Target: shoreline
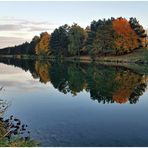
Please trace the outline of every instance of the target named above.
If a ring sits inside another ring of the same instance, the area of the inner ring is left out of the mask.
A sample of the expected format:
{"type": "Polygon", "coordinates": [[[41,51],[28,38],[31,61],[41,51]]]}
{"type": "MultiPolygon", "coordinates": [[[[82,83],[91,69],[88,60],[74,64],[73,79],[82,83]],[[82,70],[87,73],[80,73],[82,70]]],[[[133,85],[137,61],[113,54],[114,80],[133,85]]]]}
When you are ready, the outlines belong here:
{"type": "Polygon", "coordinates": [[[134,64],[147,65],[148,63],[148,59],[140,59],[142,58],[137,59],[133,57],[132,59],[124,57],[127,55],[121,56],[114,56],[98,57],[93,59],[89,56],[72,57],[63,57],[57,58],[53,56],[42,56],[26,55],[0,55],[0,58],[9,58],[20,59],[24,59],[28,60],[26,59],[41,60],[56,60],[76,62],[82,62],[89,63],[93,62],[100,63],[107,63],[111,64],[109,63],[124,64],[134,64]]]}
{"type": "Polygon", "coordinates": [[[0,54],[0,58],[7,58],[24,59],[42,60],[56,60],[63,61],[80,62],[89,63],[93,62],[100,63],[117,64],[132,64],[147,65],[148,63],[148,49],[146,48],[141,48],[139,49],[138,49],[133,52],[123,55],[105,55],[94,57],[92,57],[88,55],[81,55],[80,57],[76,56],[66,57],[62,56],[60,57],[56,57],[53,55],[25,55],[27,54],[19,55],[4,55],[0,54]]]}
{"type": "MultiPolygon", "coordinates": [[[[136,72],[143,74],[148,74],[148,69],[147,64],[148,66],[148,60],[145,61],[144,59],[143,61],[140,59],[133,60],[126,58],[128,59],[123,58],[127,55],[115,57],[103,57],[97,58],[94,60],[89,56],[82,56],[78,58],[79,57],[66,57],[58,58],[58,59],[52,56],[42,56],[20,55],[14,55],[16,56],[10,55],[0,55],[0,58],[12,59],[27,60],[36,60],[43,61],[45,60],[54,61],[58,60],[57,61],[65,62],[64,61],[76,63],[78,62],[83,63],[90,64],[88,63],[95,62],[93,63],[109,66],[116,66],[123,67],[134,70],[136,72]]],[[[133,55],[132,53],[131,55],[133,55]]]]}

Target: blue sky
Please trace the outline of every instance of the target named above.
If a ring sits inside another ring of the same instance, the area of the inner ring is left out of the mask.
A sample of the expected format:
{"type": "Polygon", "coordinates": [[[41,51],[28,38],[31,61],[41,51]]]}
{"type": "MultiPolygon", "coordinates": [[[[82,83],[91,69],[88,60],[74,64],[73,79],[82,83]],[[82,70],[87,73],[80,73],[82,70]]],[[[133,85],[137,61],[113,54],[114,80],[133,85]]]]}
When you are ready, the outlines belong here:
{"type": "MultiPolygon", "coordinates": [[[[145,28],[148,28],[148,2],[121,2],[122,1],[114,2],[111,1],[109,2],[104,1],[104,2],[99,1],[91,2],[77,2],[79,1],[71,2],[56,2],[58,1],[53,2],[49,1],[43,2],[36,1],[38,2],[21,2],[0,2],[0,38],[4,37],[3,44],[5,44],[4,41],[7,37],[16,39],[14,41],[18,40],[19,43],[25,40],[30,40],[35,34],[39,35],[40,32],[45,31],[52,32],[54,28],[55,28],[66,23],[70,25],[74,22],[78,23],[80,26],[85,27],[90,24],[91,21],[101,19],[103,18],[118,17],[122,16],[127,18],[132,17],[136,17],[145,28]]],[[[0,41],[0,46],[2,45],[0,41]]]]}

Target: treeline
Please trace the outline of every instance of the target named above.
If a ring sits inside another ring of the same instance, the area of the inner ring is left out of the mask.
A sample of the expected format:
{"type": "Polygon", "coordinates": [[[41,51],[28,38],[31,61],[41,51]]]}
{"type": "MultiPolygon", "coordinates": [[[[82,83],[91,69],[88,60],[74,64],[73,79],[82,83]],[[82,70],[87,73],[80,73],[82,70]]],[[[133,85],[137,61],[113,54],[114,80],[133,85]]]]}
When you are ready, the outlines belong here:
{"type": "Polygon", "coordinates": [[[30,43],[26,42],[18,46],[5,48],[0,50],[0,54],[15,55],[19,54],[20,55],[24,54],[35,55],[52,55],[60,57],[63,56],[72,56],[89,55],[93,57],[106,54],[110,54],[117,55],[129,53],[138,48],[145,47],[146,45],[146,36],[147,38],[146,32],[143,27],[136,18],[131,18],[128,20],[124,18],[120,17],[121,18],[113,18],[100,20],[96,21],[92,21],[90,25],[84,29],[77,24],[73,24],[71,27],[66,24],[57,28],[50,34],[46,32],[41,33],[39,37],[35,36],[30,43]]]}

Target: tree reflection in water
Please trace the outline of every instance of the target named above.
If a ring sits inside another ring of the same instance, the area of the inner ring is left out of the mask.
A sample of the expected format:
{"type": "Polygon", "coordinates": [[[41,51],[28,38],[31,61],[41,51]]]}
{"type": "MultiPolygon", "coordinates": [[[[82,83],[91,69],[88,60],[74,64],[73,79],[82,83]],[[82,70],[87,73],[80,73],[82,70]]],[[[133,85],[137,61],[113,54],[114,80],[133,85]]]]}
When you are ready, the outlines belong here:
{"type": "Polygon", "coordinates": [[[34,79],[39,78],[40,82],[43,83],[51,82],[54,88],[65,94],[70,93],[75,96],[80,92],[84,90],[90,93],[90,98],[99,102],[106,103],[120,103],[120,104],[128,102],[131,104],[136,104],[140,96],[145,92],[147,85],[147,75],[145,75],[135,72],[132,70],[123,67],[98,65],[94,63],[87,64],[85,63],[79,63],[63,62],[55,61],[53,62],[44,60],[40,61],[36,60],[24,60],[16,59],[10,58],[12,59],[1,59],[1,62],[6,63],[4,64],[14,65],[21,68],[26,71],[30,71],[34,79]]]}

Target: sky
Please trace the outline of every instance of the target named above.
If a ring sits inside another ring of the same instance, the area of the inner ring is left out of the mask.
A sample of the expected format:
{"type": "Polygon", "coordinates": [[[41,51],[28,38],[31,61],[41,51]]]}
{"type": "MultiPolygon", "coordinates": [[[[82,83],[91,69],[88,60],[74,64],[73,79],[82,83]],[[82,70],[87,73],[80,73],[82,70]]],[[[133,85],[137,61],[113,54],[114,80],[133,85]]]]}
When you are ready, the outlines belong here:
{"type": "Polygon", "coordinates": [[[26,41],[30,41],[34,35],[38,35],[42,32],[46,31],[50,33],[56,28],[61,25],[66,24],[70,25],[77,22],[80,26],[85,27],[89,25],[91,21],[105,18],[116,17],[114,18],[122,16],[128,19],[131,17],[136,17],[139,21],[144,27],[144,28],[148,28],[148,1],[142,2],[135,1],[137,2],[131,1],[132,2],[124,1],[125,2],[118,1],[112,2],[114,1],[96,1],[88,2],[80,1],[82,2],[74,1],[76,2],[68,1],[58,1],[53,1],[55,2],[49,1],[25,1],[27,2],[19,1],[14,2],[10,1],[0,1],[0,48],[4,47],[11,46],[22,43],[26,41]]]}

